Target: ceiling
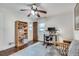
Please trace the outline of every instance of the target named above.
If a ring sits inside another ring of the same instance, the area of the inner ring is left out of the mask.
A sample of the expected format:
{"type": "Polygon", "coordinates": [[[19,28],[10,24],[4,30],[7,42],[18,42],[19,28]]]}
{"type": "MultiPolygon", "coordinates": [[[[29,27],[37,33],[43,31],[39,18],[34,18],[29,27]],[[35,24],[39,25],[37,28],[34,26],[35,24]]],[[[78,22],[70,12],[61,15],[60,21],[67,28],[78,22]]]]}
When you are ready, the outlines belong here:
{"type": "MultiPolygon", "coordinates": [[[[39,8],[47,11],[47,14],[45,15],[46,14],[41,14],[42,16],[53,16],[57,15],[68,12],[73,10],[75,4],[73,3],[40,3],[40,4],[39,8]]],[[[0,9],[2,7],[12,11],[14,12],[18,12],[16,13],[23,15],[21,14],[25,13],[27,12],[18,11],[23,8],[24,10],[24,8],[28,9],[30,7],[26,5],[29,5],[26,3],[7,3],[5,4],[1,3],[0,5],[0,9]]]]}

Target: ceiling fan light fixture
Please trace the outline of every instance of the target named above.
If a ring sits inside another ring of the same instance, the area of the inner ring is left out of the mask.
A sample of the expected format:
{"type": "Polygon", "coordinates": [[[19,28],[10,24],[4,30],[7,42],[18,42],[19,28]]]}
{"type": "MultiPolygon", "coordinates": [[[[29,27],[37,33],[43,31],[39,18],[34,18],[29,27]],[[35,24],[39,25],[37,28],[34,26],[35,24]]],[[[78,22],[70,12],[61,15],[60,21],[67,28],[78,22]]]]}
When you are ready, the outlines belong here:
{"type": "Polygon", "coordinates": [[[32,9],[31,11],[31,14],[34,15],[35,15],[35,13],[32,9]]]}
{"type": "Polygon", "coordinates": [[[35,15],[37,15],[37,13],[39,12],[35,11],[35,15]]]}
{"type": "Polygon", "coordinates": [[[33,10],[31,10],[31,14],[34,16],[38,14],[38,12],[33,10]]]}

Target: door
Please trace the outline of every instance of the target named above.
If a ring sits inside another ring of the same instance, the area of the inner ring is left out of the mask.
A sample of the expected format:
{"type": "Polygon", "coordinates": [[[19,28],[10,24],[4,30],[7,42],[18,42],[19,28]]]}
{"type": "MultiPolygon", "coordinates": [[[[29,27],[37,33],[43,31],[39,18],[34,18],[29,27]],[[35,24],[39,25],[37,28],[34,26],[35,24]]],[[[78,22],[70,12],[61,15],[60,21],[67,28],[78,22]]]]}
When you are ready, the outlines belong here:
{"type": "Polygon", "coordinates": [[[38,22],[33,22],[33,42],[34,42],[38,41],[38,22]]]}

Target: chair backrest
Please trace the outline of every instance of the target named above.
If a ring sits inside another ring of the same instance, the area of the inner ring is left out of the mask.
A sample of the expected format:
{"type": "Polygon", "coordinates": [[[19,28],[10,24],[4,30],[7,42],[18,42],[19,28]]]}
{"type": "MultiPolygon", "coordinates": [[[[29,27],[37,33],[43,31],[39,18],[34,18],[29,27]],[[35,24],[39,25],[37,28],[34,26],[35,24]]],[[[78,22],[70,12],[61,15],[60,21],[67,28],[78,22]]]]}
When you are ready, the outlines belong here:
{"type": "Polygon", "coordinates": [[[48,41],[49,41],[49,36],[45,36],[45,40],[48,41]]]}

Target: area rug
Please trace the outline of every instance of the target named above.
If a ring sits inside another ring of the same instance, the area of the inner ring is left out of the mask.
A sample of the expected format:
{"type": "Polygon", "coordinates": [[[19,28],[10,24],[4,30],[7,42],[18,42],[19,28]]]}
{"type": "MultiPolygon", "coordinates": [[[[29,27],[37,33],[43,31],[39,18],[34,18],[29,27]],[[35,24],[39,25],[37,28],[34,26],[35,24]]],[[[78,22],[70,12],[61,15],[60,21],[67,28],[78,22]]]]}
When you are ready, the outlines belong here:
{"type": "Polygon", "coordinates": [[[9,56],[60,56],[60,55],[56,49],[52,46],[48,46],[47,49],[45,45],[44,46],[42,42],[38,42],[34,44],[19,51],[9,56]],[[52,48],[52,49],[51,50],[51,48],[52,48]]]}

